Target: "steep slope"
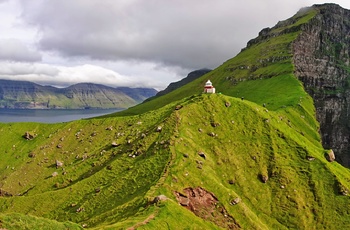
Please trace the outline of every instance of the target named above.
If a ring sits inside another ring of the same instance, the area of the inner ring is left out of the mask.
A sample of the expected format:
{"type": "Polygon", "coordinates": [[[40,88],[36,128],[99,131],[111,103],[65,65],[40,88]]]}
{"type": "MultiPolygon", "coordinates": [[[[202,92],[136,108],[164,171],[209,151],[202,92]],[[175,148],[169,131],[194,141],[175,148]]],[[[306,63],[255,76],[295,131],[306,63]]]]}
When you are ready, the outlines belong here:
{"type": "MultiPolygon", "coordinates": [[[[161,91],[160,91],[155,95],[156,97],[164,95],[171,92],[172,91],[183,86],[200,77],[206,74],[212,70],[209,69],[199,69],[201,70],[196,70],[191,72],[184,78],[177,82],[170,83],[168,87],[165,89],[161,91]]],[[[152,99],[151,97],[150,99],[152,99]]]]}
{"type": "Polygon", "coordinates": [[[155,95],[157,91],[153,89],[141,88],[114,88],[96,84],[88,83],[81,83],[65,88],[57,88],[49,86],[43,86],[30,82],[20,81],[0,80],[0,108],[34,108],[39,109],[43,108],[47,109],[58,108],[80,109],[87,108],[127,108],[137,104],[149,97],[155,95]]]}
{"type": "Polygon", "coordinates": [[[350,168],[350,154],[349,95],[349,66],[350,60],[349,55],[350,11],[342,8],[335,4],[324,4],[302,9],[290,19],[279,22],[274,28],[265,28],[260,32],[258,37],[249,41],[246,48],[242,52],[213,71],[181,88],[161,97],[142,104],[120,113],[120,115],[129,115],[142,113],[153,108],[158,108],[172,101],[177,100],[195,93],[200,93],[206,80],[210,79],[218,90],[224,94],[239,97],[261,104],[265,104],[268,109],[275,110],[298,104],[300,99],[305,96],[293,91],[298,83],[295,78],[301,81],[305,89],[312,97],[317,111],[316,115],[320,125],[320,130],[324,147],[329,149],[333,149],[339,162],[350,168]],[[291,99],[286,104],[281,104],[278,98],[287,96],[291,99]],[[268,91],[262,92],[260,84],[269,85],[268,91]]]}
{"type": "Polygon", "coordinates": [[[47,222],[62,230],[66,225],[73,228],[112,229],[280,229],[346,229],[350,226],[349,205],[350,171],[336,162],[329,162],[332,151],[323,148],[313,100],[293,73],[297,69],[293,64],[293,42],[302,36],[302,31],[320,13],[323,6],[316,6],[299,12],[292,18],[279,23],[273,28],[264,30],[238,55],[213,71],[170,93],[120,113],[98,118],[58,124],[23,123],[19,124],[0,124],[0,156],[0,227],[21,226],[23,214],[34,229],[47,222]],[[221,94],[202,94],[203,85],[209,78],[221,94]]]}
{"type": "Polygon", "coordinates": [[[303,31],[293,45],[295,72],[296,76],[303,82],[306,89],[314,100],[317,113],[317,118],[321,126],[322,142],[326,148],[332,148],[335,152],[338,161],[344,165],[350,168],[350,115],[349,111],[350,103],[350,70],[349,66],[350,60],[350,44],[349,40],[350,32],[350,11],[342,8],[334,4],[323,5],[317,6],[319,13],[308,23],[303,26],[302,31],[303,31]]]}
{"type": "Polygon", "coordinates": [[[246,48],[235,57],[227,61],[214,70],[182,87],[171,92],[165,95],[146,102],[127,110],[117,114],[119,116],[139,114],[151,110],[155,108],[159,108],[171,102],[194,94],[203,92],[203,87],[206,81],[210,79],[218,91],[227,95],[243,98],[261,104],[265,103],[266,108],[276,110],[288,106],[298,105],[300,95],[296,94],[293,86],[300,84],[294,76],[294,68],[292,60],[293,55],[292,50],[292,42],[297,38],[300,33],[300,28],[317,14],[317,9],[312,8],[308,11],[300,12],[293,17],[283,22],[278,23],[273,29],[265,29],[260,33],[258,38],[251,40],[246,48]],[[282,104],[278,99],[282,91],[288,93],[290,97],[288,104],[282,104]],[[259,84],[269,85],[270,91],[259,91],[259,84]],[[266,35],[267,31],[269,34],[269,40],[266,35]]]}
{"type": "MultiPolygon", "coordinates": [[[[350,173],[336,162],[330,163],[326,159],[315,128],[315,139],[302,134],[297,123],[303,118],[290,116],[282,111],[274,112],[252,102],[222,95],[199,95],[193,96],[140,116],[85,120],[51,125],[31,123],[17,124],[0,124],[0,136],[4,143],[0,147],[1,156],[0,169],[1,178],[0,217],[3,229],[20,223],[11,213],[18,213],[45,218],[63,223],[69,221],[86,227],[111,229],[137,226],[141,229],[167,228],[180,229],[189,227],[201,229],[240,228],[248,229],[305,228],[310,225],[318,228],[350,225],[348,211],[349,199],[345,194],[350,185],[347,179],[350,173]],[[164,194],[168,200],[154,202],[154,197],[164,194]],[[28,131],[34,137],[31,141],[21,136],[28,131]]],[[[32,222],[40,224],[45,220],[33,218],[32,222]]]]}

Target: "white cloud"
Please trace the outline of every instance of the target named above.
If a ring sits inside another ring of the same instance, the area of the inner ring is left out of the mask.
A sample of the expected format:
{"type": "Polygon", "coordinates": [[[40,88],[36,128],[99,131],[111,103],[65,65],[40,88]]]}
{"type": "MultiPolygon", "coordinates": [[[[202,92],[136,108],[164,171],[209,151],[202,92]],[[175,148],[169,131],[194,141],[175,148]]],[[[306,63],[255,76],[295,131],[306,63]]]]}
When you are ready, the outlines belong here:
{"type": "Polygon", "coordinates": [[[41,61],[41,55],[38,51],[32,50],[31,50],[25,45],[20,41],[16,39],[0,39],[0,60],[22,61],[25,62],[34,62],[41,61]]]}
{"type": "Polygon", "coordinates": [[[230,0],[210,1],[212,0],[172,1],[154,0],[150,1],[140,0],[118,2],[113,0],[77,0],[73,1],[63,0],[53,0],[49,1],[39,0],[35,2],[22,0],[24,9],[23,14],[24,19],[33,25],[37,25],[42,36],[39,43],[41,49],[50,51],[54,50],[67,57],[88,57],[92,59],[111,60],[135,60],[160,63],[164,65],[178,66],[192,70],[205,67],[214,68],[227,59],[235,55],[240,49],[244,47],[247,41],[256,36],[261,29],[267,26],[273,26],[278,20],[282,20],[293,15],[304,4],[302,0],[284,2],[277,0],[258,1],[254,0],[246,1],[230,0]]]}
{"type": "MultiPolygon", "coordinates": [[[[90,82],[106,84],[113,86],[147,86],[161,89],[171,82],[186,76],[188,72],[202,67],[214,68],[238,53],[250,39],[254,38],[262,28],[274,26],[278,21],[288,19],[302,7],[314,4],[311,0],[282,1],[278,0],[248,0],[244,1],[232,0],[214,1],[210,0],[174,1],[152,0],[73,0],[37,0],[33,1],[23,0],[0,1],[0,31],[6,31],[0,34],[0,76],[15,79],[28,80],[46,84],[65,85],[81,82],[90,82]]],[[[334,1],[344,7],[350,8],[350,1],[334,1]]]]}
{"type": "MultiPolygon", "coordinates": [[[[102,84],[114,87],[126,86],[133,87],[147,87],[161,89],[165,87],[162,76],[173,77],[177,75],[172,74],[165,69],[153,70],[152,72],[154,76],[147,75],[150,73],[143,74],[140,72],[145,66],[142,67],[138,70],[134,71],[134,76],[132,71],[127,74],[121,74],[110,69],[95,65],[88,64],[66,67],[68,66],[63,66],[47,64],[37,63],[11,62],[5,61],[7,62],[0,62],[0,73],[1,79],[28,81],[35,82],[44,85],[52,85],[60,87],[63,87],[82,82],[90,82],[102,84]]],[[[129,63],[125,63],[125,67],[132,65],[129,63]]],[[[149,65],[147,68],[151,68],[149,65]]]]}

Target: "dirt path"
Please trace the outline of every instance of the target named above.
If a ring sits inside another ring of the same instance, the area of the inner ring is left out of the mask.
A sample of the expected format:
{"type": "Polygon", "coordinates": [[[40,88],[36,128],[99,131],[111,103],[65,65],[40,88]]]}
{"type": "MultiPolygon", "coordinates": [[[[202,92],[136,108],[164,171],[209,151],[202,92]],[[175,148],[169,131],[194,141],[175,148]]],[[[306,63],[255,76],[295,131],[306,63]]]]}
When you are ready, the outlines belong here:
{"type": "Polygon", "coordinates": [[[155,218],[155,214],[152,214],[142,222],[138,223],[131,227],[126,230],[135,230],[139,227],[146,224],[150,221],[155,218]]]}

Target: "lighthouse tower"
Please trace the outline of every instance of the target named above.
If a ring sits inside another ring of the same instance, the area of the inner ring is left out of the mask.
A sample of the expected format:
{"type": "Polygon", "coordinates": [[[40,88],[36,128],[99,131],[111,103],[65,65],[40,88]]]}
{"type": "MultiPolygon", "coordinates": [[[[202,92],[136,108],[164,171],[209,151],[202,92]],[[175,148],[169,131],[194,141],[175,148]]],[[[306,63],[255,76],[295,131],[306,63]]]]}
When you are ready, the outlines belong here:
{"type": "Polygon", "coordinates": [[[208,80],[205,85],[204,88],[204,93],[210,93],[214,94],[215,93],[215,89],[210,80],[208,80]]]}

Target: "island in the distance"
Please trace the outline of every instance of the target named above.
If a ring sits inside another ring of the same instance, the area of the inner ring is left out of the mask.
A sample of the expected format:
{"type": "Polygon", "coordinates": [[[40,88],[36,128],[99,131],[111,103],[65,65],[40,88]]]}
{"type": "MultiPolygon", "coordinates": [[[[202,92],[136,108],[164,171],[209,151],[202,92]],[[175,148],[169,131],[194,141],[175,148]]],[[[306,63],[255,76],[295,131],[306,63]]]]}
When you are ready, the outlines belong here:
{"type": "Polygon", "coordinates": [[[103,85],[90,83],[80,83],[64,88],[58,88],[51,86],[43,86],[32,82],[26,81],[0,80],[0,108],[17,109],[100,109],[119,108],[121,109],[130,107],[142,102],[146,99],[155,95],[158,91],[152,88],[135,88],[121,87],[115,88],[103,85]]]}

